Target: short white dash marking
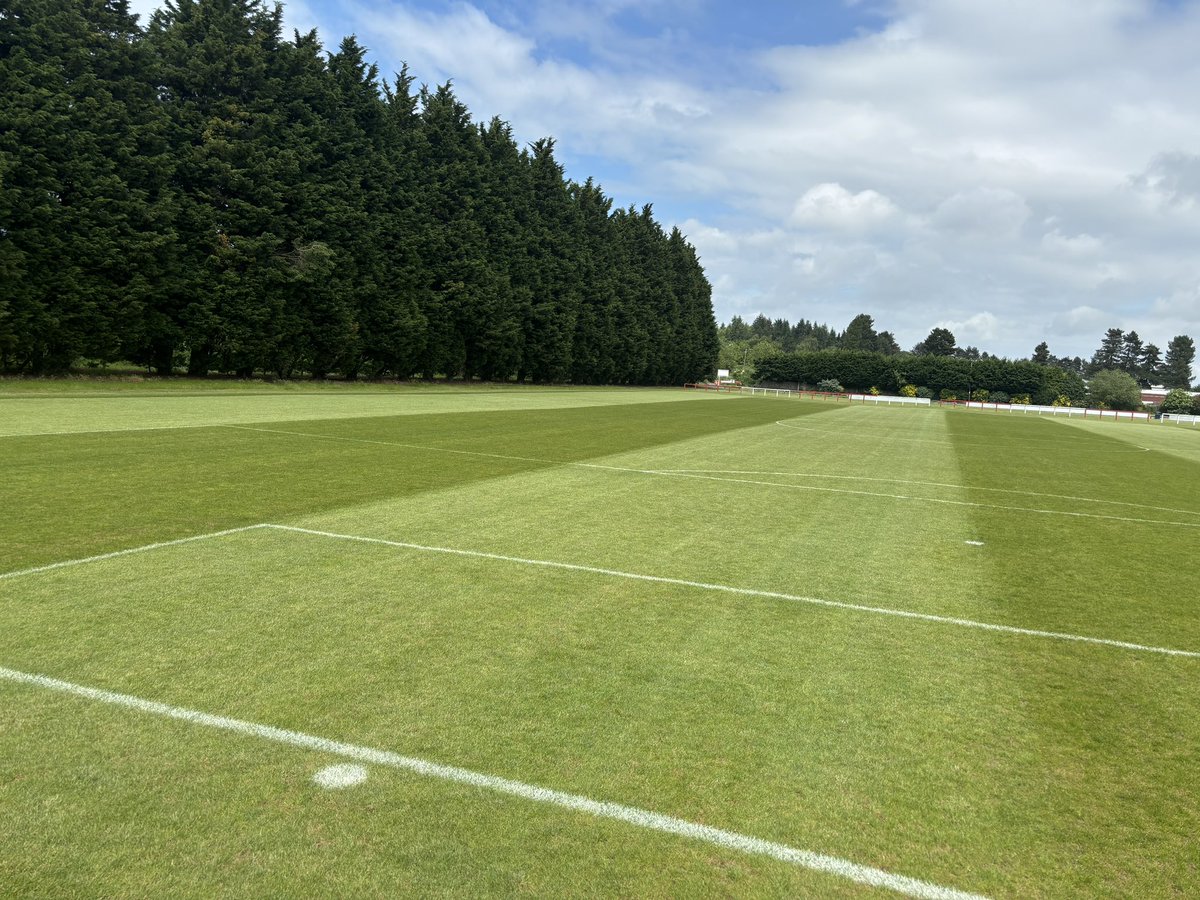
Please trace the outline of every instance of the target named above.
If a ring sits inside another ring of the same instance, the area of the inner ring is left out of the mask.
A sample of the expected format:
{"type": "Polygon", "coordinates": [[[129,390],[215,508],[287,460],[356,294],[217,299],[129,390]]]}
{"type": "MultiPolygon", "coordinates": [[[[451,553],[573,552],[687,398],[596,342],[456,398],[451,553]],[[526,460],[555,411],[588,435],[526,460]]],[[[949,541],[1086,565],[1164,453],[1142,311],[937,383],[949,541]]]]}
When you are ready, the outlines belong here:
{"type": "Polygon", "coordinates": [[[865,885],[884,888],[913,897],[931,900],[983,900],[982,896],[847,860],[689,821],[635,807],[605,801],[377,749],[181,707],[29,673],[0,667],[0,680],[37,687],[166,718],[377,765],[384,766],[517,797],[714,845],[727,850],[767,857],[865,885]]]}
{"type": "Polygon", "coordinates": [[[984,542],[980,541],[970,540],[966,540],[965,544],[972,546],[984,546],[984,542]]]}
{"type": "Polygon", "coordinates": [[[337,764],[323,768],[313,775],[312,780],[320,787],[333,790],[342,789],[355,786],[365,781],[368,776],[368,771],[364,766],[353,764],[337,764]]]}

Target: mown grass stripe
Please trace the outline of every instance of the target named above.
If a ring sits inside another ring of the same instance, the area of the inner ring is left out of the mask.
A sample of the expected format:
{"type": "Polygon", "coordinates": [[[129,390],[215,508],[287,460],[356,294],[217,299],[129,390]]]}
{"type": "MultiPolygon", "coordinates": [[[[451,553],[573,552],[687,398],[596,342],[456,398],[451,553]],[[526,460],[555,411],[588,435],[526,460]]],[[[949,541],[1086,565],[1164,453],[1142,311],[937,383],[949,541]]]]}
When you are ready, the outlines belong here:
{"type": "Polygon", "coordinates": [[[810,492],[842,494],[865,497],[1030,513],[1042,515],[1058,515],[1076,518],[1089,518],[1136,524],[1147,524],[1191,528],[1200,528],[1200,522],[1182,522],[1016,506],[848,489],[783,483],[737,478],[730,478],[661,469],[650,469],[574,461],[501,454],[410,443],[235,425],[225,425],[220,427],[256,432],[378,446],[388,446],[405,449],[555,466],[561,466],[653,476],[692,479],[769,487],[779,487],[810,492]]]}
{"type": "Polygon", "coordinates": [[[707,843],[746,854],[759,855],[868,886],[879,887],[924,900],[984,900],[982,895],[970,893],[813,851],[804,850],[630,806],[605,801],[421,759],[239,719],[222,716],[1,667],[0,678],[174,720],[410,772],[427,777],[468,785],[578,812],[707,843]]]}

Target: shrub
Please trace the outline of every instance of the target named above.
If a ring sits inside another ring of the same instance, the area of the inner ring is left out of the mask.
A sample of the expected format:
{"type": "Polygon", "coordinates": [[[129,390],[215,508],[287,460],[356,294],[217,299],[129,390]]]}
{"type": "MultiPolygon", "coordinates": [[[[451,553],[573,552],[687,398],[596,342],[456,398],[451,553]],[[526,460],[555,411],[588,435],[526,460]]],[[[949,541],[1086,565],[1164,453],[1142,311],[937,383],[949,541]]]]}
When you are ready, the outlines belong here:
{"type": "Polygon", "coordinates": [[[1195,405],[1190,392],[1177,388],[1170,391],[1163,400],[1160,408],[1162,412],[1184,414],[1191,412],[1195,405]]]}
{"type": "Polygon", "coordinates": [[[1029,405],[1031,402],[1031,398],[1029,394],[1022,394],[1018,395],[1014,395],[1011,399],[1010,403],[1029,405]]]}
{"type": "Polygon", "coordinates": [[[1099,408],[1110,408],[1120,410],[1137,410],[1142,408],[1140,388],[1134,378],[1127,373],[1117,370],[1103,370],[1095,374],[1088,385],[1089,401],[1099,408]]]}
{"type": "Polygon", "coordinates": [[[1001,391],[991,392],[991,401],[998,403],[1009,403],[1010,401],[1009,395],[1001,391]]]}
{"type": "Polygon", "coordinates": [[[926,387],[917,387],[915,395],[920,398],[927,399],[933,399],[934,395],[930,389],[926,387]]]}
{"type": "Polygon", "coordinates": [[[825,379],[818,382],[816,388],[817,391],[831,393],[843,393],[845,388],[835,379],[825,379]]]}
{"type": "Polygon", "coordinates": [[[952,390],[947,388],[940,390],[939,399],[943,401],[953,401],[957,400],[957,394],[952,390]]]}
{"type": "Polygon", "coordinates": [[[914,385],[906,384],[899,389],[899,395],[905,397],[914,398],[918,396],[918,388],[914,385]]]}
{"type": "Polygon", "coordinates": [[[879,388],[875,386],[869,387],[869,394],[873,396],[879,396],[881,392],[879,388]]]}
{"type": "Polygon", "coordinates": [[[972,391],[970,396],[971,400],[978,402],[985,402],[989,400],[991,395],[987,389],[977,389],[972,391]]]}
{"type": "Polygon", "coordinates": [[[1068,407],[1072,406],[1071,398],[1064,394],[1061,394],[1056,397],[1052,403],[1053,407],[1068,407]]]}

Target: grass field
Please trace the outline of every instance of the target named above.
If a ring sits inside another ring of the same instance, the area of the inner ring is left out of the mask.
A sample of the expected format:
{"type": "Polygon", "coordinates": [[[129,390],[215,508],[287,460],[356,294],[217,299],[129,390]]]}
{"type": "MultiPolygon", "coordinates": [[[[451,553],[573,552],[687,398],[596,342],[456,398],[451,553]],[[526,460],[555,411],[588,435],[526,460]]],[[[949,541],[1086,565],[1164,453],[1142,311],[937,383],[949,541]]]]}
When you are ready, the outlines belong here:
{"type": "Polygon", "coordinates": [[[25,387],[13,381],[0,396],[0,894],[22,896],[798,896],[1193,897],[1200,893],[1200,431],[1154,424],[1090,423],[957,410],[894,409],[645,390],[358,389],[25,387]],[[313,778],[337,773],[366,780],[333,788],[313,778]]]}

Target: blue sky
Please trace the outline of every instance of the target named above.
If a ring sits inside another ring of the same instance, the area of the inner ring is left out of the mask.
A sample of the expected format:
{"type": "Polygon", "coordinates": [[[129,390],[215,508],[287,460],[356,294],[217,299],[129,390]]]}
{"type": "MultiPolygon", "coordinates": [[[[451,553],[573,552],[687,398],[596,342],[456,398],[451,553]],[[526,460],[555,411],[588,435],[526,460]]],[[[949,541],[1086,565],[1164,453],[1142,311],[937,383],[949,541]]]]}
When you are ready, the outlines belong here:
{"type": "MultiPolygon", "coordinates": [[[[522,142],[551,134],[571,178],[594,176],[620,204],[651,202],[664,226],[679,225],[697,247],[712,283],[718,319],[757,315],[815,320],[841,328],[865,311],[909,348],[936,326],[951,327],[962,345],[1024,357],[1044,338],[1059,355],[1090,355],[1108,326],[1134,330],[1160,347],[1180,332],[1200,338],[1200,168],[1200,0],[818,0],[804,3],[714,2],[707,0],[420,0],[297,0],[284,6],[289,27],[318,27],[327,47],[354,32],[388,76],[405,60],[420,82],[450,80],[477,118],[504,117],[522,142]]],[[[154,0],[133,0],[137,11],[152,9],[154,0]]]]}

